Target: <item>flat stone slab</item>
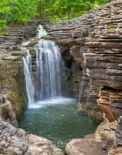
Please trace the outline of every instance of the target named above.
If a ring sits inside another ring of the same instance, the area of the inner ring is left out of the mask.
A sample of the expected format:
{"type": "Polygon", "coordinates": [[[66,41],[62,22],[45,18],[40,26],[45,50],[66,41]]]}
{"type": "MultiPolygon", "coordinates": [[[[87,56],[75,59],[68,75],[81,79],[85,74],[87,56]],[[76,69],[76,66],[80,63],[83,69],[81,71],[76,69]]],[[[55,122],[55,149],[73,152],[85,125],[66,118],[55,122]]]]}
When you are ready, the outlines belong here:
{"type": "Polygon", "coordinates": [[[107,148],[104,148],[103,144],[99,142],[99,143],[94,140],[94,135],[90,134],[92,135],[85,136],[84,138],[78,139],[74,139],[69,142],[66,146],[65,151],[67,155],[107,155],[107,151],[105,149],[107,148]]]}
{"type": "Polygon", "coordinates": [[[26,56],[27,52],[21,51],[13,51],[11,52],[12,56],[26,56]]]}
{"type": "Polygon", "coordinates": [[[19,57],[15,56],[8,56],[1,58],[4,60],[8,60],[13,61],[18,60],[19,57]]]}

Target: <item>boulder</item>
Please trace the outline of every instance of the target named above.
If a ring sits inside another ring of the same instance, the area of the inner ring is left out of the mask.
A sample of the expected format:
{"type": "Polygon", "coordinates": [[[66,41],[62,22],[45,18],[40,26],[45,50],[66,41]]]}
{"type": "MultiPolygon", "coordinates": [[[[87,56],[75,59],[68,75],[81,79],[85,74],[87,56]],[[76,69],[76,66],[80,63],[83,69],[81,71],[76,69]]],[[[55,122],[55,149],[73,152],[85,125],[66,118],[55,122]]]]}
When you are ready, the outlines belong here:
{"type": "Polygon", "coordinates": [[[91,155],[89,154],[94,155],[107,155],[107,151],[105,150],[106,149],[101,146],[103,145],[100,141],[99,143],[94,140],[94,135],[90,135],[86,136],[84,138],[78,139],[74,139],[69,142],[66,146],[65,150],[67,155],[91,155]]]}

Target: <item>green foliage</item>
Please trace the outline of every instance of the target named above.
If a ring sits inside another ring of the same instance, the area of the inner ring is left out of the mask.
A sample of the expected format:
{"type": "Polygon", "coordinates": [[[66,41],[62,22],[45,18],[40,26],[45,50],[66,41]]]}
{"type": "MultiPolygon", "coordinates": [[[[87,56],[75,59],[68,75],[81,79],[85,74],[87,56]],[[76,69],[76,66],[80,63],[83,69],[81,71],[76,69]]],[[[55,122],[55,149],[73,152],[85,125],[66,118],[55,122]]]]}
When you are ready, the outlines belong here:
{"type": "Polygon", "coordinates": [[[12,95],[11,92],[8,92],[6,95],[7,100],[11,100],[12,99],[12,95]]]}
{"type": "Polygon", "coordinates": [[[65,20],[73,18],[71,19],[75,19],[74,18],[84,15],[87,12],[94,9],[98,8],[103,5],[109,2],[111,2],[111,0],[98,0],[100,1],[96,0],[41,0],[41,14],[47,17],[51,20],[52,20],[53,24],[55,24],[65,20]]]}
{"type": "Polygon", "coordinates": [[[118,27],[114,28],[116,27],[112,27],[108,29],[109,31],[110,32],[119,31],[120,29],[119,25],[118,27]]]}
{"type": "Polygon", "coordinates": [[[4,31],[10,27],[7,25],[18,23],[16,24],[25,23],[29,21],[33,18],[39,15],[40,15],[49,19],[55,24],[68,19],[73,19],[79,16],[81,16],[85,13],[93,9],[99,8],[101,6],[111,1],[111,0],[68,0],[0,0],[0,34],[8,35],[7,32],[4,31]]]}
{"type": "Polygon", "coordinates": [[[4,31],[10,27],[8,25],[16,23],[25,23],[31,20],[32,18],[37,16],[38,14],[38,8],[40,4],[40,0],[0,0],[0,34],[8,35],[7,32],[4,31]]]}
{"type": "Polygon", "coordinates": [[[109,28],[110,33],[111,32],[114,32],[116,30],[114,29],[116,28],[113,27],[109,28]]]}
{"type": "Polygon", "coordinates": [[[26,104],[26,103],[22,95],[21,90],[22,89],[18,88],[18,94],[20,102],[22,108],[25,108],[26,104]]]}

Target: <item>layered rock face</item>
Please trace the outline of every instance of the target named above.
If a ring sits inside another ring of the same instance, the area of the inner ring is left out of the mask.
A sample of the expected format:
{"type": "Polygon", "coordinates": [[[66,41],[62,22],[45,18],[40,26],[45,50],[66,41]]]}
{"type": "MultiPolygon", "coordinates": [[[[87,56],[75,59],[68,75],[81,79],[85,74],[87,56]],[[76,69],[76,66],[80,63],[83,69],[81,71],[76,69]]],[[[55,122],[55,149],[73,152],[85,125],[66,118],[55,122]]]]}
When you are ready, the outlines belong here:
{"type": "Polygon", "coordinates": [[[25,92],[25,88],[23,69],[23,64],[22,57],[14,56],[9,56],[5,55],[7,56],[1,56],[0,59],[0,93],[6,95],[9,100],[11,100],[14,110],[16,113],[17,117],[19,117],[21,113],[23,108],[24,108],[24,100],[23,102],[21,91],[25,92]]]}
{"type": "Polygon", "coordinates": [[[0,95],[0,118],[1,116],[3,120],[7,122],[16,127],[18,127],[18,125],[15,114],[13,111],[12,105],[11,105],[10,101],[7,100],[5,95],[0,95]]]}
{"type": "Polygon", "coordinates": [[[43,21],[38,20],[34,20],[30,22],[23,26],[23,24],[20,28],[20,26],[15,28],[14,27],[8,30],[7,29],[8,34],[7,36],[5,35],[0,35],[0,49],[7,49],[9,51],[13,50],[14,47],[16,47],[16,45],[20,43],[23,39],[25,39],[35,36],[36,32],[36,30],[37,26],[43,21]]]}
{"type": "Polygon", "coordinates": [[[122,106],[122,0],[117,0],[119,1],[112,2],[104,7],[99,15],[94,18],[94,30],[90,35],[87,40],[88,53],[83,53],[84,59],[84,65],[86,69],[86,74],[90,79],[91,84],[93,84],[101,88],[99,95],[98,104],[99,108],[105,113],[105,119],[107,119],[106,123],[98,129],[97,135],[100,134],[102,140],[106,140],[109,145],[110,148],[108,148],[109,152],[109,154],[120,154],[118,153],[122,151],[122,144],[121,146],[122,138],[122,130],[121,126],[122,106]],[[117,127],[116,129],[116,122],[113,126],[112,122],[116,121],[119,119],[117,127]],[[110,131],[112,131],[112,137],[110,137],[111,133],[110,131]],[[108,132],[106,135],[106,131],[108,132]],[[114,147],[117,146],[117,148],[114,147]]]}
{"type": "Polygon", "coordinates": [[[23,110],[26,106],[27,100],[25,88],[24,76],[23,67],[23,62],[22,57],[27,53],[22,52],[17,49],[17,45],[23,40],[29,38],[33,36],[35,36],[36,30],[37,27],[40,22],[39,20],[35,21],[35,20],[22,27],[12,28],[9,31],[8,29],[8,34],[7,36],[3,35],[0,35],[0,94],[2,94],[6,95],[9,100],[10,100],[12,104],[17,117],[18,118],[23,110]]]}
{"type": "Polygon", "coordinates": [[[114,120],[118,119],[121,114],[122,114],[121,107],[122,98],[121,100],[122,92],[122,76],[121,72],[122,54],[121,56],[122,40],[121,34],[122,28],[122,15],[121,11],[122,5],[122,1],[118,1],[112,3],[104,8],[102,12],[99,16],[95,18],[94,32],[90,34],[90,36],[87,43],[89,53],[84,54],[84,64],[86,68],[86,73],[92,83],[101,87],[102,88],[100,94],[100,99],[98,100],[99,106],[105,113],[108,119],[113,121],[114,120]],[[111,111],[110,114],[112,116],[109,116],[109,111],[111,111]],[[104,107],[105,104],[105,109],[104,107]]]}
{"type": "Polygon", "coordinates": [[[27,134],[24,130],[17,128],[16,129],[17,125],[16,117],[11,105],[11,104],[6,98],[6,96],[2,95],[0,95],[0,154],[3,155],[40,155],[38,154],[45,155],[64,155],[64,153],[54,145],[53,144],[53,143],[48,140],[44,138],[29,134],[27,134]],[[14,127],[15,125],[16,127],[14,127]]]}
{"type": "Polygon", "coordinates": [[[101,121],[102,119],[102,114],[99,109],[96,103],[96,101],[98,98],[99,87],[92,85],[91,84],[89,78],[86,74],[83,59],[83,53],[87,53],[89,51],[88,50],[85,44],[86,42],[86,38],[88,37],[89,33],[93,31],[93,27],[94,21],[93,22],[94,17],[100,14],[102,8],[101,8],[94,11],[90,12],[82,17],[80,17],[74,20],[63,22],[52,27],[49,31],[49,36],[46,37],[50,39],[51,39],[58,43],[61,48],[62,55],[64,59],[66,65],[70,70],[69,76],[68,80],[70,81],[70,88],[77,92],[78,92],[79,89],[79,98],[78,111],[82,113],[88,114],[93,119],[97,122],[101,121]],[[99,117],[95,117],[98,116],[99,114],[99,117]]]}
{"type": "Polygon", "coordinates": [[[68,80],[70,85],[70,89],[77,93],[79,89],[79,85],[82,74],[82,68],[83,70],[82,63],[82,53],[86,51],[87,50],[84,45],[86,38],[88,35],[88,31],[92,29],[93,28],[88,25],[91,25],[92,21],[92,19],[94,15],[91,13],[92,14],[87,14],[83,17],[81,17],[75,20],[72,20],[60,23],[54,26],[50,29],[49,30],[48,38],[55,41],[60,46],[63,58],[66,65],[69,70],[69,75],[68,80]]]}

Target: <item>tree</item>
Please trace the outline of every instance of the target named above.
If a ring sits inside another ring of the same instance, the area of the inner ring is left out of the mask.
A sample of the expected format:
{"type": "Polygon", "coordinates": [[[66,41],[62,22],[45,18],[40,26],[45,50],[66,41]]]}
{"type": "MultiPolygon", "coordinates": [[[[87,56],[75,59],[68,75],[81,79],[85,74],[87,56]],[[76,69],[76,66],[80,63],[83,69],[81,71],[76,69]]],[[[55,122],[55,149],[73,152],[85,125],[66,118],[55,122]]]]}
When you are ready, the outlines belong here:
{"type": "Polygon", "coordinates": [[[92,9],[94,9],[100,7],[100,5],[103,5],[111,1],[111,0],[68,0],[0,0],[0,33],[3,33],[4,30],[8,28],[9,28],[8,25],[10,26],[11,23],[15,24],[16,23],[25,23],[29,21],[33,18],[39,15],[40,15],[53,21],[53,23],[57,23],[68,19],[75,18],[82,15],[92,9]]]}

